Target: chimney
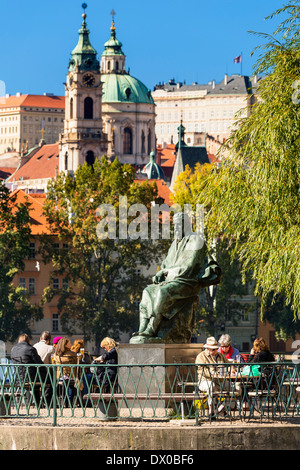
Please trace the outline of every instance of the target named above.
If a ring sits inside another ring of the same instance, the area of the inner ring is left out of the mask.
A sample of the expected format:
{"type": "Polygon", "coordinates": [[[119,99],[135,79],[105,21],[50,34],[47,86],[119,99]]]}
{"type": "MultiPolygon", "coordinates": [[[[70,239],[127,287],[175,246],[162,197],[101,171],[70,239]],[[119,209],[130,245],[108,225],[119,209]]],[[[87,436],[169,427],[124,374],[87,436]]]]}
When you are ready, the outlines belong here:
{"type": "Polygon", "coordinates": [[[212,80],[212,89],[215,89],[215,80],[212,80]]]}
{"type": "Polygon", "coordinates": [[[228,83],[228,77],[227,72],[224,77],[224,85],[227,85],[228,83]]]}

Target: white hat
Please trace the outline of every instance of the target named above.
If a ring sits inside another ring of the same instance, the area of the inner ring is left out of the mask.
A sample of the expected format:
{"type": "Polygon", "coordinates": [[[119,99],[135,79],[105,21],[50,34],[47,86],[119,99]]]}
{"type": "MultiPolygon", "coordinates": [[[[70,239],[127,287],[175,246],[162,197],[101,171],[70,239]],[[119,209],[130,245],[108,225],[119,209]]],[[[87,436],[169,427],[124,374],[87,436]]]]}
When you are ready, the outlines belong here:
{"type": "Polygon", "coordinates": [[[219,348],[219,344],[214,337],[208,337],[206,341],[206,344],[203,346],[206,348],[216,349],[219,348]]]}

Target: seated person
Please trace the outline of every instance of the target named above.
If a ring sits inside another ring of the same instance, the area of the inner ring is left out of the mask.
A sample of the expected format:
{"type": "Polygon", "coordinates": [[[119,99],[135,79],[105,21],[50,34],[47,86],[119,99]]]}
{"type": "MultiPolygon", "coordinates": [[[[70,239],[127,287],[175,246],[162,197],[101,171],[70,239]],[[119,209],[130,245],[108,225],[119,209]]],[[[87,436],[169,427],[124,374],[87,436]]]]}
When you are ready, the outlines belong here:
{"type": "MultiPolygon", "coordinates": [[[[18,343],[11,349],[11,359],[14,364],[44,364],[35,347],[30,344],[29,336],[26,334],[21,334],[18,339],[18,343]]],[[[47,372],[45,367],[39,367],[31,366],[27,368],[23,366],[16,368],[16,382],[39,382],[43,383],[51,381],[45,378],[47,372]]],[[[37,403],[40,401],[40,387],[39,385],[34,388],[34,395],[37,403]]],[[[51,396],[52,392],[48,386],[45,390],[45,395],[48,406],[51,400],[51,396]]]]}
{"type": "MultiPolygon", "coordinates": [[[[71,377],[75,382],[69,383],[68,392],[69,398],[72,406],[74,398],[76,394],[75,383],[77,383],[79,379],[78,374],[78,368],[72,368],[71,364],[78,364],[77,355],[75,352],[71,350],[72,345],[69,339],[62,337],[58,342],[55,351],[55,353],[52,357],[52,363],[55,364],[61,365],[64,367],[57,367],[57,380],[69,380],[71,377]]],[[[83,388],[82,381],[79,387],[83,388]]]]}
{"type": "Polygon", "coordinates": [[[262,338],[256,338],[254,341],[253,346],[251,350],[250,355],[248,358],[247,363],[251,363],[270,362],[274,362],[275,358],[271,352],[270,352],[268,347],[264,339],[262,338]]]}
{"type": "Polygon", "coordinates": [[[198,367],[198,386],[200,391],[208,393],[208,398],[209,414],[211,418],[214,413],[213,398],[213,392],[221,390],[221,386],[223,387],[223,391],[227,385],[227,381],[221,382],[218,373],[218,369],[215,365],[219,364],[230,363],[224,355],[218,351],[219,347],[218,343],[214,337],[208,337],[206,343],[204,346],[205,350],[198,354],[195,361],[196,364],[204,364],[198,367]]]}
{"type": "Polygon", "coordinates": [[[237,356],[240,356],[240,361],[244,363],[244,361],[241,355],[240,351],[231,344],[231,339],[230,335],[226,334],[223,334],[219,339],[220,346],[219,351],[220,352],[225,355],[228,360],[232,360],[236,361],[237,360],[237,356]]]}
{"type": "Polygon", "coordinates": [[[39,343],[33,344],[42,360],[45,364],[50,364],[51,362],[51,356],[54,352],[55,350],[53,346],[51,344],[51,335],[49,331],[43,331],[41,335],[39,343]]]}
{"type": "Polygon", "coordinates": [[[100,386],[100,388],[109,386],[112,387],[116,385],[117,367],[118,362],[117,347],[117,343],[111,338],[107,337],[102,340],[100,345],[106,352],[102,355],[96,358],[93,362],[94,364],[99,362],[103,364],[109,364],[109,367],[95,367],[96,377],[96,384],[100,386]]]}

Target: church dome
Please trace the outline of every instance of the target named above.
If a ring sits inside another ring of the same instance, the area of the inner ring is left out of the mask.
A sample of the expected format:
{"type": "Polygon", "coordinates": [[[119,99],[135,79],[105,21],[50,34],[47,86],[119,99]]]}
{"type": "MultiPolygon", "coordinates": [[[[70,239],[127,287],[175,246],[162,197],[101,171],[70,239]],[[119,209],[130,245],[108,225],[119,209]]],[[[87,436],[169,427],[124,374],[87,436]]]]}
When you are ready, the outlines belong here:
{"type": "Polygon", "coordinates": [[[147,175],[148,179],[165,179],[165,176],[163,171],[161,167],[156,163],[155,158],[155,153],[151,151],[150,155],[150,159],[149,163],[145,165],[144,170],[143,168],[142,173],[147,175]]]}
{"type": "Polygon", "coordinates": [[[152,97],[151,92],[142,82],[126,73],[110,73],[108,74],[102,74],[101,79],[103,83],[103,92],[102,101],[103,103],[122,102],[145,103],[154,105],[154,101],[152,97]]]}
{"type": "Polygon", "coordinates": [[[125,70],[125,55],[122,50],[122,43],[116,38],[116,30],[114,20],[113,20],[111,28],[110,38],[104,45],[104,50],[101,56],[101,78],[103,85],[103,95],[102,99],[103,103],[120,103],[118,102],[145,103],[154,105],[154,101],[152,97],[151,92],[141,81],[131,76],[128,71],[125,70]]]}

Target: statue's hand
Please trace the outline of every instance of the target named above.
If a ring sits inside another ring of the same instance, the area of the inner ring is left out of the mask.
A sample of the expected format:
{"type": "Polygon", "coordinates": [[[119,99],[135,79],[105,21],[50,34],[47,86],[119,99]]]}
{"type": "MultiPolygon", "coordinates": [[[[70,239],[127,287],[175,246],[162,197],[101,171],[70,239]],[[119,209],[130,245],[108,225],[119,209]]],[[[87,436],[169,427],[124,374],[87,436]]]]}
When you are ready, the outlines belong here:
{"type": "Polygon", "coordinates": [[[164,281],[166,277],[166,273],[165,272],[161,270],[160,272],[159,270],[153,278],[153,283],[156,284],[160,283],[164,281]]]}

